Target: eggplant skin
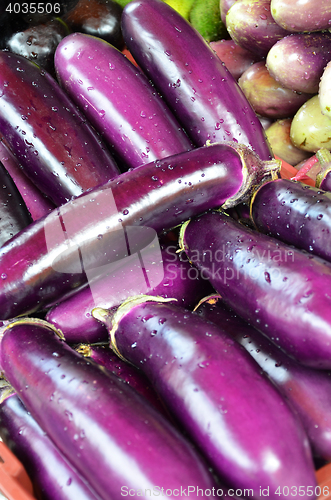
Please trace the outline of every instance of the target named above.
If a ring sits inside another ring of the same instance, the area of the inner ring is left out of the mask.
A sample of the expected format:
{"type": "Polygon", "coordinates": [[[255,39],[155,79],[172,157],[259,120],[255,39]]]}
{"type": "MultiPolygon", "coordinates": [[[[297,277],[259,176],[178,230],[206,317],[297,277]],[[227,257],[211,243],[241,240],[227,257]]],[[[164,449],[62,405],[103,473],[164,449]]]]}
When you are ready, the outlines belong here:
{"type": "Polygon", "coordinates": [[[25,173],[34,183],[43,192],[57,205],[62,204],[88,189],[103,183],[119,174],[119,170],[114,160],[101,141],[99,137],[51,75],[24,57],[3,51],[0,54],[0,132],[20,163],[25,173]]]}
{"type": "Polygon", "coordinates": [[[232,140],[247,146],[257,153],[262,160],[268,160],[273,157],[261,123],[233,77],[208,44],[190,24],[172,8],[161,0],[133,0],[124,7],[122,18],[122,30],[125,42],[136,61],[161,94],[194,143],[199,147],[209,142],[219,142],[232,140]]]}
{"type": "MultiPolygon", "coordinates": [[[[108,371],[81,356],[58,337],[49,324],[31,318],[19,320],[3,332],[0,349],[0,365],[8,381],[20,396],[24,405],[59,450],[102,500],[121,499],[122,486],[136,490],[158,487],[172,490],[185,488],[193,484],[204,490],[215,486],[215,482],[205,462],[187,439],[182,435],[136,391],[108,371]]],[[[198,498],[199,494],[193,494],[191,498],[198,498]]]]}
{"type": "Polygon", "coordinates": [[[326,261],[255,230],[246,227],[223,214],[212,212],[203,215],[190,222],[185,229],[183,239],[183,247],[189,259],[198,267],[205,278],[209,278],[214,288],[224,299],[225,303],[244,319],[257,328],[297,361],[312,368],[331,369],[331,265],[326,261]]]}

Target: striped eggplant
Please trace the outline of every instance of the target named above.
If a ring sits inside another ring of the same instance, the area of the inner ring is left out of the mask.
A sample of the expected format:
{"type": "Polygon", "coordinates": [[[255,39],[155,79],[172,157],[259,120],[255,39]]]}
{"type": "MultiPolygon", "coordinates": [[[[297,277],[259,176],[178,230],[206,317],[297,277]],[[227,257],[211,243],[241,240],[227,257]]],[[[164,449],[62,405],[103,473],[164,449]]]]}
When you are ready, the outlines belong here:
{"type": "Polygon", "coordinates": [[[261,123],[233,77],[208,44],[188,22],[166,3],[161,0],[133,0],[124,8],[122,18],[122,29],[125,42],[134,58],[161,94],[195,144],[202,147],[208,141],[212,142],[233,140],[250,147],[264,160],[270,159],[272,155],[261,123]]]}
{"type": "Polygon", "coordinates": [[[40,190],[48,196],[57,206],[79,195],[87,189],[105,182],[119,173],[117,165],[90,125],[54,79],[46,72],[24,57],[3,50],[0,54],[0,134],[3,135],[25,172],[40,190]]]}
{"type": "Polygon", "coordinates": [[[331,194],[309,185],[286,179],[278,179],[267,183],[256,191],[252,198],[250,210],[253,223],[258,230],[296,247],[319,256],[327,261],[331,261],[331,194]]]}
{"type": "Polygon", "coordinates": [[[331,461],[331,407],[330,403],[331,379],[331,371],[315,370],[299,364],[288,356],[272,342],[224,305],[220,296],[212,295],[200,301],[195,310],[198,315],[220,326],[233,336],[250,354],[275,384],[297,413],[305,429],[315,456],[328,461],[331,461]]]}
{"type": "Polygon", "coordinates": [[[1,386],[0,393],[0,436],[3,441],[20,461],[25,468],[33,484],[35,496],[41,500],[89,500],[99,500],[99,498],[82,479],[63,456],[24,406],[16,393],[8,383],[4,382],[1,386]]]}
{"type": "Polygon", "coordinates": [[[249,148],[230,142],[195,149],[137,167],[63,205],[44,218],[34,222],[3,246],[0,252],[0,275],[4,273],[0,288],[0,319],[6,319],[51,306],[76,292],[89,281],[107,272],[124,258],[143,258],[144,248],[157,243],[156,233],[160,233],[180,224],[188,218],[214,207],[229,207],[246,198],[253,187],[277,174],[279,170],[279,161],[262,162],[249,148]]]}
{"type": "Polygon", "coordinates": [[[214,288],[224,299],[225,303],[244,319],[254,326],[278,345],[299,362],[312,368],[331,369],[331,265],[326,261],[238,223],[229,216],[218,212],[209,212],[182,226],[181,245],[191,262],[197,266],[204,277],[209,279],[214,288]]]}
{"type": "Polygon", "coordinates": [[[100,38],[94,37],[80,33],[73,33],[63,39],[57,47],[55,55],[55,63],[58,79],[63,88],[97,130],[101,133],[107,145],[114,155],[121,170],[137,167],[141,164],[192,149],[193,145],[173,115],[145,76],[116,48],[100,38]]]}
{"type": "Polygon", "coordinates": [[[97,280],[71,297],[56,305],[47,312],[46,319],[62,332],[68,343],[93,343],[108,340],[107,330],[102,323],[96,321],[91,314],[92,310],[96,305],[108,309],[117,306],[124,300],[131,296],[146,293],[167,298],[176,298],[183,307],[193,308],[197,301],[212,290],[208,281],[201,278],[196,268],[191,265],[187,259],[182,259],[176,251],[178,247],[174,244],[168,243],[161,246],[161,252],[153,247],[148,254],[144,253],[144,264],[148,277],[148,283],[143,275],[141,262],[138,258],[129,262],[125,262],[106,276],[102,276],[97,280]],[[131,280],[126,280],[129,275],[131,280]]]}
{"type": "Polygon", "coordinates": [[[282,490],[286,484],[293,493],[295,486],[315,487],[314,469],[307,439],[299,422],[278,392],[248,353],[229,335],[223,330],[178,305],[164,302],[155,297],[139,296],[127,300],[115,312],[96,308],[92,313],[108,326],[112,347],[119,355],[141,369],[147,376],[165,404],[183,426],[192,440],[197,444],[210,462],[215,471],[231,488],[242,489],[255,498],[263,498],[262,490],[269,490],[268,498],[277,499],[277,489],[282,490]]]}
{"type": "MultiPolygon", "coordinates": [[[[118,499],[129,492],[146,497],[150,494],[170,490],[169,498],[175,499],[176,492],[184,490],[193,485],[203,491],[214,488],[216,484],[205,462],[187,439],[182,436],[170,423],[133,389],[95,363],[86,359],[71,348],[54,333],[54,328],[46,322],[30,318],[22,318],[11,323],[4,328],[0,345],[0,366],[6,378],[16,391],[26,408],[59,450],[102,500],[118,499]]],[[[194,493],[191,498],[198,498],[199,493],[194,493]]]]}

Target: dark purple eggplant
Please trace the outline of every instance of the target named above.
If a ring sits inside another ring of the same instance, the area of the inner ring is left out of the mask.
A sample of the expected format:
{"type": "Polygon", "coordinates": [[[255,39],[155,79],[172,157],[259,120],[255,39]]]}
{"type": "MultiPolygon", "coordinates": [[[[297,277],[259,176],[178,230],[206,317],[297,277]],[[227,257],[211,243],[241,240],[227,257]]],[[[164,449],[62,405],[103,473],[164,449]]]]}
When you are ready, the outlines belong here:
{"type": "Polygon", "coordinates": [[[124,47],[124,42],[121,29],[121,17],[123,9],[120,4],[112,0],[79,0],[75,7],[65,14],[62,18],[69,27],[72,32],[79,32],[98,37],[113,45],[121,51],[124,47]]]}
{"type": "Polygon", "coordinates": [[[233,77],[208,44],[190,24],[172,8],[161,0],[133,0],[124,8],[122,18],[122,32],[127,46],[140,67],[152,81],[196,145],[201,146],[207,143],[232,140],[250,147],[264,160],[269,160],[272,156],[262,125],[233,77]]]}
{"type": "Polygon", "coordinates": [[[262,58],[266,57],[269,51],[277,41],[281,40],[285,36],[289,34],[289,32],[277,24],[271,15],[270,6],[270,0],[236,0],[234,4],[229,9],[226,16],[226,23],[227,29],[232,39],[238,44],[244,48],[253,52],[262,58]]]}
{"type": "Polygon", "coordinates": [[[68,343],[93,343],[108,340],[107,330],[102,323],[96,321],[91,314],[93,308],[97,306],[107,309],[117,306],[124,300],[131,296],[143,293],[168,298],[176,298],[183,307],[193,308],[195,303],[212,290],[208,280],[203,280],[199,274],[198,270],[190,264],[188,260],[180,257],[176,252],[177,246],[170,243],[161,247],[161,253],[158,246],[153,245],[150,249],[144,249],[143,261],[136,256],[132,259],[125,261],[106,275],[102,276],[97,280],[71,297],[55,306],[47,312],[46,319],[62,332],[68,343]],[[130,281],[126,277],[130,275],[130,281]]]}
{"type": "Polygon", "coordinates": [[[329,29],[331,24],[331,5],[329,0],[320,0],[317,4],[315,0],[307,0],[302,4],[301,0],[271,0],[271,9],[272,15],[276,22],[283,28],[293,32],[303,32],[320,31],[329,29]]]}
{"type": "MultiPolygon", "coordinates": [[[[0,364],[6,378],[16,391],[26,408],[59,450],[103,500],[118,499],[130,490],[147,496],[146,490],[159,491],[187,489],[191,484],[203,491],[216,486],[206,464],[190,443],[158,412],[143,397],[113,374],[85,358],[72,349],[56,335],[51,325],[36,319],[27,318],[15,321],[4,329],[0,346],[0,364]]],[[[169,498],[176,498],[176,493],[170,493],[169,498]]],[[[199,498],[197,492],[191,498],[199,498]]]]}
{"type": "Polygon", "coordinates": [[[327,261],[331,261],[331,194],[309,185],[286,179],[278,179],[267,183],[261,188],[257,190],[253,196],[251,204],[251,218],[256,228],[260,231],[287,243],[319,256],[327,261]]]}
{"type": "Polygon", "coordinates": [[[13,180],[0,160],[0,246],[1,246],[12,237],[31,223],[32,219],[23,199],[13,180]]]}
{"type": "Polygon", "coordinates": [[[55,65],[59,81],[70,97],[93,125],[102,135],[123,170],[122,162],[129,168],[134,168],[142,164],[174,154],[192,149],[193,145],[175,118],[145,76],[117,49],[101,39],[78,33],[73,33],[65,38],[58,46],[55,55],[55,65]]]}
{"type": "Polygon", "coordinates": [[[131,255],[143,257],[144,248],[157,241],[156,235],[180,224],[188,218],[214,207],[230,207],[250,196],[251,188],[279,173],[279,161],[263,162],[247,147],[230,142],[195,149],[137,167],[63,205],[44,218],[31,224],[0,249],[0,276],[3,272],[7,278],[1,281],[0,296],[0,319],[7,319],[53,305],[76,292],[90,280],[109,271],[110,266],[131,255]]]}
{"type": "Polygon", "coordinates": [[[319,89],[319,84],[325,67],[331,59],[331,33],[327,32],[322,32],[318,33],[308,33],[292,34],[285,37],[274,44],[269,51],[266,58],[266,65],[272,77],[285,87],[297,92],[316,94],[319,89]]]}
{"type": "Polygon", "coordinates": [[[231,334],[250,354],[275,384],[297,413],[304,427],[315,455],[327,461],[331,461],[331,406],[330,402],[331,382],[331,372],[327,371],[310,369],[296,362],[288,356],[272,342],[254,328],[244,321],[232,311],[224,305],[220,296],[214,296],[207,297],[200,302],[195,311],[199,316],[210,321],[223,328],[226,332],[231,334]]]}
{"type": "Polygon", "coordinates": [[[99,498],[82,479],[63,456],[24,406],[10,384],[3,382],[0,391],[0,436],[3,441],[20,461],[26,470],[32,482],[36,497],[41,500],[98,500],[99,498]]]}
{"type": "Polygon", "coordinates": [[[120,173],[117,166],[107,150],[103,146],[99,137],[78,111],[76,107],[52,77],[25,57],[2,51],[0,55],[0,130],[25,172],[41,191],[45,193],[57,205],[64,203],[73,197],[79,195],[87,189],[105,182],[120,173]]]}
{"type": "Polygon", "coordinates": [[[191,262],[197,266],[204,277],[209,279],[214,288],[223,298],[226,304],[244,319],[272,340],[297,361],[312,368],[331,369],[331,265],[324,260],[243,225],[222,213],[212,212],[203,215],[183,226],[181,244],[191,262]]]}
{"type": "Polygon", "coordinates": [[[249,495],[260,499],[262,489],[268,488],[270,499],[277,499],[276,490],[286,485],[290,488],[300,485],[315,487],[314,471],[307,439],[299,423],[283,399],[267,378],[261,374],[260,368],[242,347],[220,328],[175,304],[163,303],[154,297],[140,296],[124,302],[115,313],[97,308],[92,313],[108,326],[113,350],[143,371],[151,381],[156,391],[169,409],[184,427],[191,438],[201,449],[221,478],[232,488],[249,490],[249,495]]]}
{"type": "Polygon", "coordinates": [[[50,73],[55,77],[54,59],[55,49],[61,40],[70,33],[68,26],[59,18],[54,18],[46,23],[30,26],[15,32],[6,40],[5,48],[13,53],[21,55],[32,61],[40,67],[50,73]]]}

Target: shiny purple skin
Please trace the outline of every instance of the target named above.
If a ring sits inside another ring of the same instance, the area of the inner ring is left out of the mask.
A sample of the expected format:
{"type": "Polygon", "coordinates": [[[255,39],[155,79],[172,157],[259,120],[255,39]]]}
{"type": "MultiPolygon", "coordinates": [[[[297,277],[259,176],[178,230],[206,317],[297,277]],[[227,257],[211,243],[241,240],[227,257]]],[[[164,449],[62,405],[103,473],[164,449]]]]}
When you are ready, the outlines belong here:
{"type": "Polygon", "coordinates": [[[32,219],[22,197],[13,180],[0,160],[0,246],[1,246],[12,237],[31,223],[32,219]]]}
{"type": "Polygon", "coordinates": [[[113,327],[116,346],[121,355],[143,370],[166,405],[173,413],[208,459],[215,471],[230,487],[252,489],[251,496],[262,498],[260,488],[270,488],[268,498],[276,500],[276,487],[302,485],[315,485],[314,469],[307,439],[299,423],[278,392],[260,370],[259,366],[243,348],[221,329],[211,323],[200,318],[194,313],[169,303],[145,302],[123,310],[119,317],[108,316],[108,327],[113,327]],[[276,470],[268,465],[268,460],[278,463],[276,470]]]}
{"type": "MultiPolygon", "coordinates": [[[[131,244],[130,248],[131,254],[146,247],[144,239],[179,225],[188,218],[215,207],[219,207],[232,200],[234,204],[241,200],[236,197],[245,184],[244,193],[251,186],[259,184],[266,174],[263,164],[251,150],[232,143],[224,143],[196,149],[141,166],[122,174],[106,184],[88,192],[53,211],[49,216],[33,223],[3,246],[0,252],[0,277],[3,272],[6,278],[0,281],[0,319],[7,319],[51,306],[75,292],[87,283],[86,273],[82,271],[81,260],[84,256],[84,270],[96,268],[119,260],[127,255],[127,247],[123,238],[124,227],[131,244]],[[247,164],[254,178],[243,180],[247,164]]],[[[271,164],[266,163],[267,170],[271,164]]]]}
{"type": "Polygon", "coordinates": [[[183,247],[189,259],[195,264],[223,298],[226,304],[244,319],[272,340],[297,361],[312,368],[323,369],[331,369],[331,265],[324,260],[247,227],[220,213],[213,212],[199,217],[187,225],[183,238],[183,247]]]}
{"type": "MultiPolygon", "coordinates": [[[[103,500],[118,499],[123,493],[122,487],[137,490],[156,487],[174,490],[194,485],[205,490],[215,485],[206,465],[190,443],[138,393],[109,372],[78,354],[45,325],[22,320],[12,324],[5,331],[0,344],[0,364],[6,378],[20,396],[23,403],[60,451],[103,500]]],[[[169,498],[177,498],[173,494],[169,498]]],[[[191,498],[198,498],[197,494],[191,498]]]]}
{"type": "Polygon", "coordinates": [[[285,36],[290,33],[278,25],[272,17],[270,9],[270,0],[237,0],[229,9],[226,16],[226,23],[227,29],[232,39],[238,44],[244,48],[251,51],[261,57],[266,57],[269,51],[274,44],[285,36]]]}
{"type": "Polygon", "coordinates": [[[251,204],[251,214],[253,222],[258,230],[291,245],[295,246],[331,262],[331,194],[312,186],[286,179],[279,179],[267,183],[257,191],[251,204]]]}
{"type": "Polygon", "coordinates": [[[314,0],[306,0],[303,5],[302,0],[271,0],[271,13],[276,22],[283,28],[293,32],[306,32],[327,30],[327,29],[331,28],[331,5],[329,0],[319,0],[319,3],[314,0]]]}
{"type": "Polygon", "coordinates": [[[304,427],[315,455],[327,461],[331,461],[331,405],[330,401],[331,381],[331,372],[327,371],[310,369],[296,362],[288,356],[272,342],[225,306],[219,297],[211,303],[206,300],[197,308],[196,313],[226,330],[246,349],[275,384],[297,413],[304,427]]]}
{"type": "Polygon", "coordinates": [[[90,188],[98,185],[118,175],[119,171],[113,159],[103,145],[93,129],[79,113],[76,107],[54,79],[46,72],[24,57],[3,51],[0,55],[0,133],[4,136],[12,151],[22,165],[24,171],[41,191],[47,195],[57,205],[62,204],[90,188]]]}
{"type": "Polygon", "coordinates": [[[318,93],[320,80],[326,65],[331,59],[331,33],[326,32],[320,33],[308,33],[292,34],[275,43],[268,53],[266,59],[266,63],[269,73],[279,82],[285,87],[289,88],[297,92],[301,92],[314,94],[318,93]]]}
{"type": "Polygon", "coordinates": [[[84,500],[96,500],[100,499],[81,478],[59,451],[21,402],[16,393],[13,393],[0,403],[0,436],[3,441],[18,458],[25,468],[32,482],[36,496],[41,500],[71,500],[75,499],[84,500]]]}
{"type": "Polygon", "coordinates": [[[263,160],[270,160],[273,156],[266,140],[264,130],[259,120],[231,74],[206,42],[188,22],[166,3],[161,0],[133,0],[123,9],[122,24],[123,36],[130,51],[138,64],[152,81],[196,145],[203,146],[207,141],[216,142],[233,140],[252,148],[263,160]]]}
{"type": "Polygon", "coordinates": [[[162,270],[162,275],[159,282],[155,287],[146,289],[146,283],[141,281],[141,268],[137,266],[137,279],[134,279],[134,269],[124,264],[118,269],[116,273],[109,276],[103,276],[93,284],[93,294],[89,285],[71,297],[55,306],[47,312],[46,319],[62,332],[68,343],[76,343],[80,342],[91,343],[99,342],[108,340],[108,333],[103,324],[95,320],[91,313],[94,307],[100,307],[107,309],[117,306],[124,300],[132,296],[142,293],[169,298],[175,298],[183,307],[193,308],[197,301],[203,298],[211,289],[209,281],[201,278],[196,268],[191,265],[188,260],[176,253],[177,246],[169,244],[162,248],[159,262],[155,262],[162,270]],[[130,280],[126,279],[130,274],[130,280]],[[96,297],[100,298],[97,302],[96,297]]]}
{"type": "Polygon", "coordinates": [[[115,156],[122,171],[124,170],[122,163],[128,168],[134,168],[142,164],[192,149],[193,145],[171,112],[145,76],[116,48],[101,39],[80,33],[73,33],[65,38],[57,47],[55,55],[55,65],[59,82],[63,88],[97,130],[100,132],[108,146],[115,156]]]}

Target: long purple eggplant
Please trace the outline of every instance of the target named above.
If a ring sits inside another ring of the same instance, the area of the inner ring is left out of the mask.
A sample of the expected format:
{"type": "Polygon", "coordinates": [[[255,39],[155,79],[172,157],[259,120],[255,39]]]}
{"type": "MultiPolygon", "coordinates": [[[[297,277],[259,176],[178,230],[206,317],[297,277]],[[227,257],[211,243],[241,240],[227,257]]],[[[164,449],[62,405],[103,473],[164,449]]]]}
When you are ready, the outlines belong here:
{"type": "Polygon", "coordinates": [[[330,402],[331,382],[331,371],[315,370],[303,366],[292,359],[288,356],[272,342],[228,308],[224,304],[220,296],[208,296],[197,305],[195,312],[200,316],[216,324],[232,335],[251,355],[275,384],[297,413],[304,427],[315,455],[327,461],[331,461],[331,406],[330,402]]]}
{"type": "Polygon", "coordinates": [[[117,49],[102,39],[79,33],[73,33],[65,38],[57,47],[55,55],[55,63],[58,79],[64,89],[88,119],[101,134],[123,171],[123,164],[130,168],[174,154],[192,149],[193,145],[171,112],[145,76],[117,49]]]}
{"type": "Polygon", "coordinates": [[[3,383],[0,390],[0,436],[3,441],[18,458],[25,468],[33,484],[35,496],[40,500],[96,500],[100,499],[82,479],[63,456],[24,406],[18,396],[8,383],[3,383]]]}
{"type": "Polygon", "coordinates": [[[259,366],[242,347],[220,328],[175,304],[160,302],[155,297],[139,296],[125,302],[114,312],[96,308],[93,314],[108,326],[113,349],[120,355],[143,370],[166,405],[186,429],[192,440],[198,445],[222,479],[231,487],[243,489],[256,498],[262,498],[261,490],[268,489],[270,499],[277,499],[277,488],[282,489],[285,484],[290,489],[300,485],[315,487],[314,471],[307,439],[301,426],[283,399],[267,378],[262,375],[259,366]]]}
{"type": "Polygon", "coordinates": [[[0,132],[4,137],[26,173],[39,189],[48,196],[57,205],[64,203],[74,197],[79,195],[87,189],[105,182],[119,174],[117,165],[95,132],[55,80],[46,72],[24,57],[3,51],[0,54],[0,132]]]}
{"type": "Polygon", "coordinates": [[[122,30],[125,41],[134,58],[154,84],[196,145],[202,146],[208,141],[215,142],[232,140],[250,147],[264,160],[270,159],[272,154],[266,140],[264,130],[258,118],[231,74],[206,42],[188,22],[166,3],[161,0],[133,0],[124,8],[122,18],[122,30]]]}
{"type": "Polygon", "coordinates": [[[224,299],[225,303],[243,318],[267,336],[299,362],[313,368],[324,369],[331,369],[331,265],[326,261],[243,225],[222,213],[209,212],[182,226],[181,245],[191,262],[197,266],[204,277],[209,279],[214,288],[224,299]]]}
{"type": "Polygon", "coordinates": [[[0,160],[0,246],[1,246],[12,237],[31,223],[32,219],[22,197],[13,180],[0,160]]]}
{"type": "Polygon", "coordinates": [[[251,219],[258,230],[296,247],[303,249],[331,262],[331,194],[309,185],[286,179],[278,179],[267,183],[256,191],[251,201],[251,219]]]}
{"type": "Polygon", "coordinates": [[[199,274],[198,270],[190,264],[188,260],[180,257],[176,252],[177,246],[169,243],[161,246],[161,252],[152,248],[148,255],[144,254],[144,264],[148,277],[147,283],[143,271],[141,262],[138,258],[129,262],[125,262],[106,276],[102,276],[96,281],[66,300],[58,304],[47,312],[46,319],[62,332],[68,343],[92,343],[109,340],[107,331],[103,324],[95,320],[92,315],[92,309],[97,306],[107,309],[117,306],[124,300],[134,295],[145,293],[166,298],[176,298],[183,307],[193,308],[196,303],[212,290],[208,280],[203,280],[199,274]],[[130,281],[126,277],[130,275],[130,281]]]}
{"type": "Polygon", "coordinates": [[[196,149],[137,167],[63,205],[44,218],[34,222],[3,246],[0,252],[0,274],[5,273],[0,288],[0,319],[7,319],[53,305],[76,292],[90,280],[109,271],[109,266],[135,253],[140,260],[144,250],[156,240],[156,234],[180,224],[188,218],[214,207],[229,207],[246,198],[253,187],[277,174],[279,167],[279,161],[262,162],[249,148],[230,142],[196,149]]]}
{"type": "MultiPolygon", "coordinates": [[[[193,485],[203,491],[215,487],[215,482],[204,461],[194,448],[171,424],[134,390],[111,373],[78,354],[57,336],[50,324],[30,318],[15,321],[4,329],[0,345],[0,364],[6,378],[18,393],[24,405],[60,451],[103,500],[118,499],[130,491],[147,497],[149,491],[160,492],[170,490],[169,498],[176,498],[176,493],[193,485]]],[[[192,498],[198,498],[199,494],[192,492],[192,498]]]]}

